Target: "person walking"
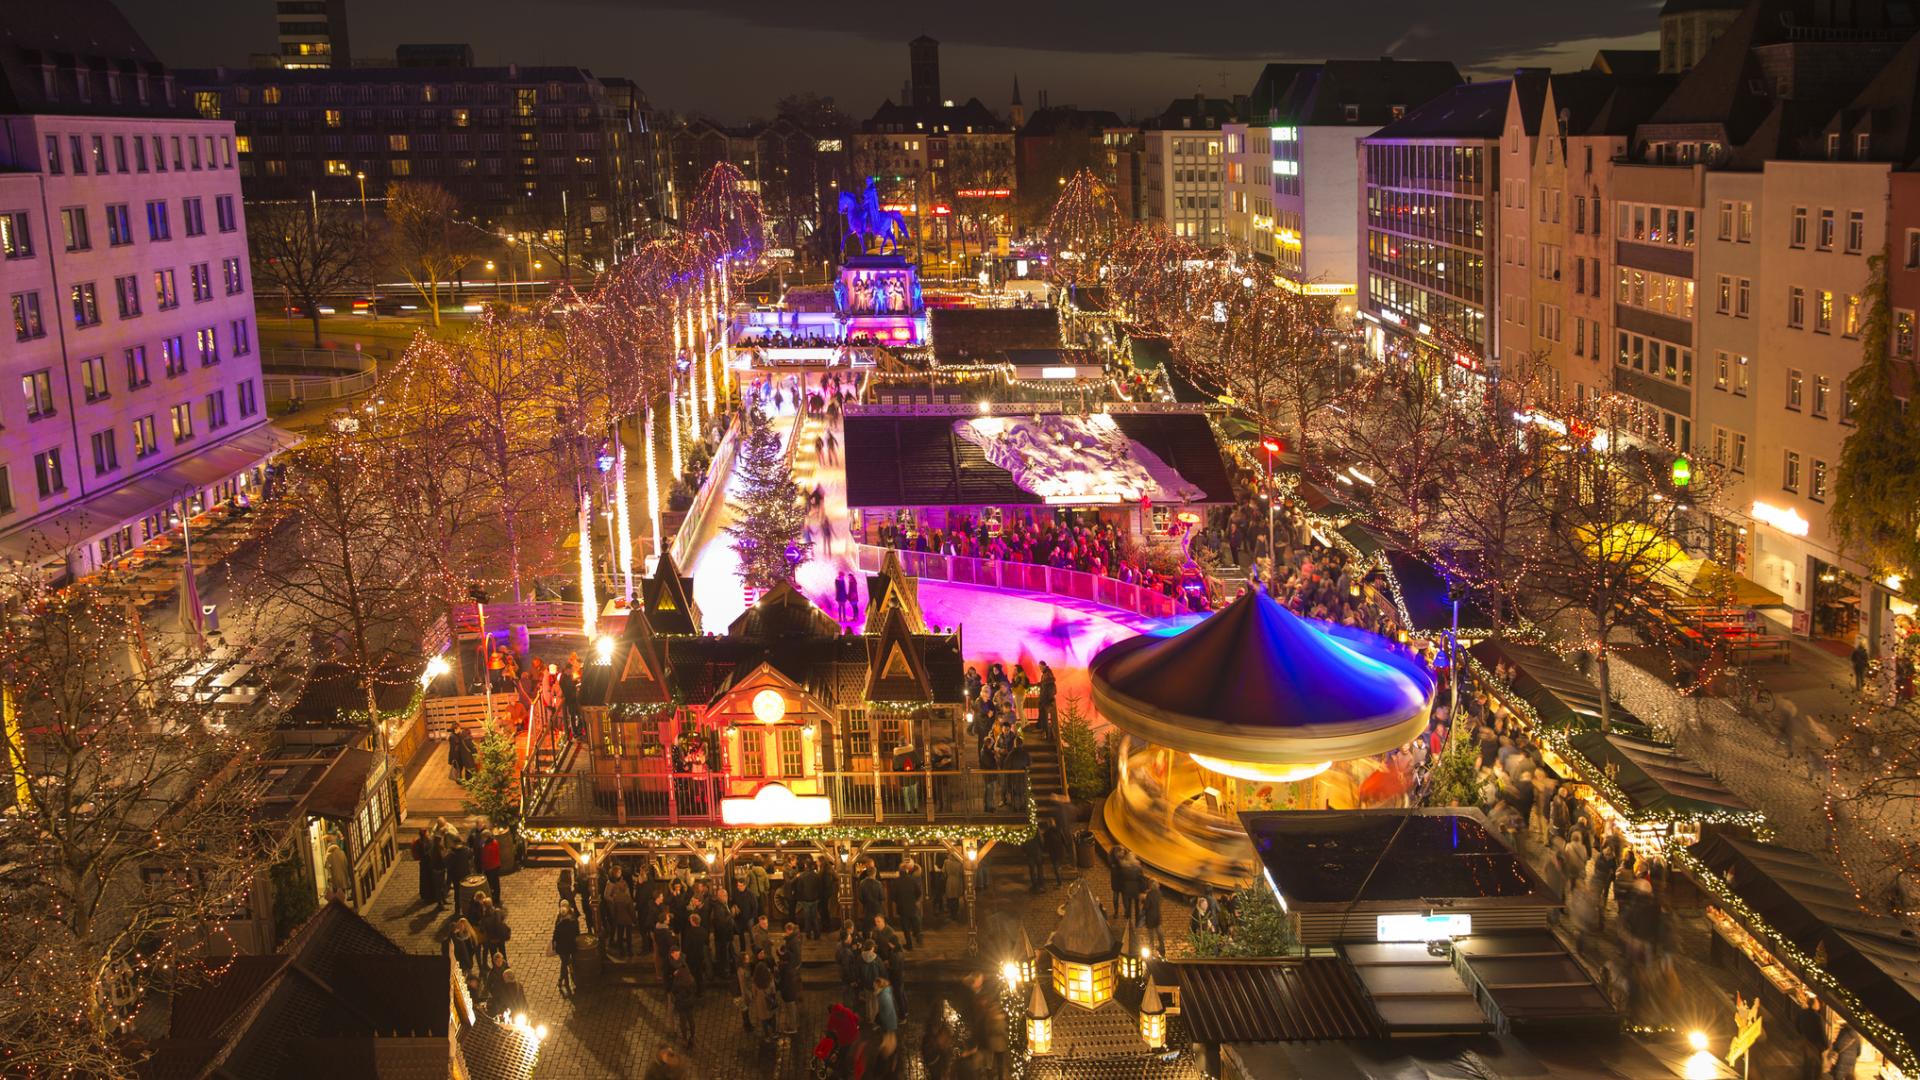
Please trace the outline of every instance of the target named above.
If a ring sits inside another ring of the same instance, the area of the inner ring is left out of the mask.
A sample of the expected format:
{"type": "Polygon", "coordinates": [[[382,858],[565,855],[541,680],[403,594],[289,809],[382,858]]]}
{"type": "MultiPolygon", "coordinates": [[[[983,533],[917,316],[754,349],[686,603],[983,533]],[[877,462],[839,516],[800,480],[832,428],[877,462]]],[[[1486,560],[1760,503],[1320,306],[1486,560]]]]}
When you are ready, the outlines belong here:
{"type": "Polygon", "coordinates": [[[558,989],[563,996],[570,996],[576,990],[573,974],[577,943],[580,932],[579,919],[571,903],[562,903],[557,913],[551,939],[551,946],[559,962],[558,989]]]}
{"type": "Polygon", "coordinates": [[[796,926],[789,932],[779,958],[777,977],[779,1002],[778,1015],[781,1031],[789,1036],[798,1032],[799,1006],[803,992],[801,973],[802,961],[798,931],[796,926]]]}
{"type": "Polygon", "coordinates": [[[445,885],[448,892],[454,891],[458,885],[471,876],[474,863],[472,849],[455,834],[447,836],[444,860],[445,864],[445,885]]]}
{"type": "Polygon", "coordinates": [[[691,970],[698,992],[704,994],[710,963],[709,951],[711,936],[698,911],[690,911],[688,915],[688,925],[682,936],[681,946],[687,965],[691,970]]]}
{"type": "Polygon", "coordinates": [[[682,1041],[689,1049],[693,1048],[695,1036],[695,1010],[698,998],[698,984],[679,947],[675,946],[669,954],[666,979],[671,1005],[682,1041]]]}
{"type": "Polygon", "coordinates": [[[1161,886],[1158,880],[1150,880],[1147,885],[1140,903],[1140,923],[1156,951],[1164,955],[1166,951],[1166,944],[1161,930],[1163,897],[1161,886]]]}
{"type": "Polygon", "coordinates": [[[1853,689],[1856,694],[1863,691],[1870,658],[1864,640],[1857,640],[1849,657],[1850,659],[1854,683],[1853,689]]]}
{"type": "Polygon", "coordinates": [[[946,914],[949,922],[958,922],[961,916],[961,909],[964,899],[966,866],[962,859],[948,852],[944,857],[943,870],[944,885],[943,892],[947,904],[946,914]]]}

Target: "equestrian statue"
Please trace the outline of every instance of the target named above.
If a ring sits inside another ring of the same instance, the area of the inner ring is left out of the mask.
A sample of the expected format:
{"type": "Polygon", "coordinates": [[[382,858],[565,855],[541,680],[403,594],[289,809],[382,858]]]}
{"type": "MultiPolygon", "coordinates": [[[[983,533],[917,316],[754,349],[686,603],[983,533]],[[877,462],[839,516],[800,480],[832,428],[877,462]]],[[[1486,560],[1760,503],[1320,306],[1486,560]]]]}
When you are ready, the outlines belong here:
{"type": "Polygon", "coordinates": [[[845,221],[841,251],[844,257],[851,242],[861,254],[866,253],[868,238],[876,240],[881,247],[880,254],[897,254],[906,236],[904,216],[898,211],[883,209],[879,200],[874,179],[869,177],[861,193],[843,192],[839,197],[838,208],[845,221]]]}

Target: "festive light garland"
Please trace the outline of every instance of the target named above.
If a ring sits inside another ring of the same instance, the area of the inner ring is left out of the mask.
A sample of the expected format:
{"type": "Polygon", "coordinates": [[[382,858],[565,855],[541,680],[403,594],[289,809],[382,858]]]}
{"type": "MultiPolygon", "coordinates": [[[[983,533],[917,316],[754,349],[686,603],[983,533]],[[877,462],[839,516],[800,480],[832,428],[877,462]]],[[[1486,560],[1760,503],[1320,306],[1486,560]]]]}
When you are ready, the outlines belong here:
{"type": "Polygon", "coordinates": [[[937,842],[957,843],[990,841],[1023,844],[1037,834],[1030,810],[1028,823],[1018,825],[1006,824],[967,825],[951,823],[904,822],[900,824],[797,826],[523,826],[521,832],[528,840],[545,843],[642,844],[649,846],[690,846],[718,840],[737,840],[796,843],[901,841],[910,843],[937,842]]]}
{"type": "Polygon", "coordinates": [[[1745,902],[1723,878],[1679,843],[1673,841],[1667,848],[1668,865],[1680,868],[1720,906],[1730,912],[1770,949],[1775,957],[1792,963],[1803,980],[1816,984],[1828,993],[1863,1035],[1874,1041],[1904,1074],[1920,1076],[1920,1059],[1901,1032],[1882,1020],[1837,978],[1745,902]]]}

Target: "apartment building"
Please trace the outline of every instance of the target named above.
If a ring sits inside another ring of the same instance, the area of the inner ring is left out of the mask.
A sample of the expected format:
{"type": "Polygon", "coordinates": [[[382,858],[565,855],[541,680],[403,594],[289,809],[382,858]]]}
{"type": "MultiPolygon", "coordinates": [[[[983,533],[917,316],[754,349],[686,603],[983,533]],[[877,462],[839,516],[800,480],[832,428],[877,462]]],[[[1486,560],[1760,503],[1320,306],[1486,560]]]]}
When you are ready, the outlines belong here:
{"type": "Polygon", "coordinates": [[[426,180],[448,189],[466,214],[488,229],[532,236],[550,251],[553,264],[570,254],[591,271],[640,242],[663,214],[664,162],[647,100],[630,80],[600,77],[580,67],[509,66],[462,68],[343,67],[186,70],[176,75],[186,98],[203,119],[227,121],[236,131],[240,175],[251,202],[370,199],[375,214],[389,181],[426,180]]]}
{"type": "Polygon", "coordinates": [[[1357,311],[1364,324],[1368,353],[1375,359],[1409,357],[1420,347],[1448,353],[1459,371],[1478,374],[1495,358],[1491,319],[1496,316],[1501,202],[1500,149],[1512,87],[1507,80],[1459,85],[1361,140],[1359,149],[1361,201],[1355,212],[1367,259],[1358,281],[1357,311]]]}
{"type": "Polygon", "coordinates": [[[1163,226],[1172,234],[1206,243],[1220,243],[1226,239],[1222,181],[1225,171],[1225,140],[1222,127],[1240,118],[1246,100],[1213,99],[1198,95],[1173,101],[1166,110],[1145,125],[1141,134],[1146,220],[1163,226]]]}
{"type": "Polygon", "coordinates": [[[345,0],[275,0],[277,39],[276,63],[282,68],[297,69],[302,68],[351,67],[352,61],[345,0]]]}
{"type": "Polygon", "coordinates": [[[0,555],[59,577],[98,569],[163,532],[177,507],[199,508],[240,496],[262,482],[261,465],[281,446],[264,413],[236,142],[231,122],[196,119],[168,72],[106,0],[73,0],[54,18],[15,28],[0,70],[0,294],[6,295],[12,323],[3,376],[21,389],[0,401],[0,555]],[[97,52],[66,52],[81,39],[97,52]]]}
{"type": "Polygon", "coordinates": [[[1264,115],[1256,111],[1248,124],[1226,124],[1225,220],[1228,237],[1273,261],[1281,281],[1297,289],[1338,298],[1344,310],[1353,310],[1358,290],[1359,260],[1355,222],[1360,189],[1356,174],[1360,140],[1462,82],[1451,62],[1380,60],[1331,60],[1319,65],[1268,65],[1251,98],[1267,102],[1264,115]]]}

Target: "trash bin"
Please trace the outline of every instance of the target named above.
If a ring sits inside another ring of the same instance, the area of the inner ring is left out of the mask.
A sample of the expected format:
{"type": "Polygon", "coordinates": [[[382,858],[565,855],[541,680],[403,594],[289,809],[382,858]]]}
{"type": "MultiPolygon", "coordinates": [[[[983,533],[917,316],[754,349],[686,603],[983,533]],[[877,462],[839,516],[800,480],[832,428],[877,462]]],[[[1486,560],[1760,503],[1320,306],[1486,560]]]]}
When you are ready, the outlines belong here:
{"type": "Polygon", "coordinates": [[[1095,858],[1095,840],[1090,830],[1079,830],[1075,835],[1075,859],[1077,867],[1083,870],[1090,869],[1094,866],[1095,858]]]}
{"type": "Polygon", "coordinates": [[[455,915],[463,915],[475,893],[487,890],[487,880],[483,875],[474,874],[455,884],[455,915]]]}
{"type": "Polygon", "coordinates": [[[584,933],[577,937],[577,946],[574,961],[574,977],[577,983],[585,984],[598,979],[601,969],[602,957],[596,935],[584,933]]]}

